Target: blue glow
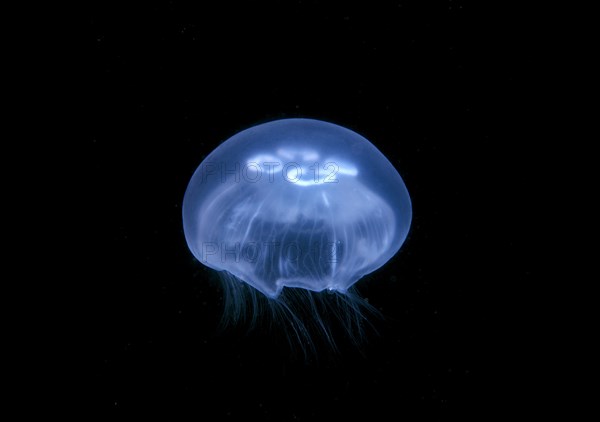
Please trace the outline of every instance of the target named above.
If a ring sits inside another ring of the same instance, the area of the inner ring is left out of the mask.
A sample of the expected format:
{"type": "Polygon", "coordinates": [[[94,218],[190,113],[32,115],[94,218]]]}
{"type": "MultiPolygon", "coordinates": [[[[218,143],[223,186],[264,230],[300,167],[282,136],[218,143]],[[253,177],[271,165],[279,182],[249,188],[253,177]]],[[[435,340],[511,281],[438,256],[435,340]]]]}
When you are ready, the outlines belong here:
{"type": "Polygon", "coordinates": [[[376,147],[359,134],[337,125],[312,119],[283,119],[252,127],[231,137],[205,158],[191,178],[183,201],[183,225],[188,246],[195,257],[206,266],[227,274],[228,282],[246,283],[273,300],[278,298],[285,287],[305,289],[314,292],[326,290],[343,294],[362,277],[384,265],[400,248],[407,236],[412,218],[411,201],[403,180],[394,167],[376,147]]]}

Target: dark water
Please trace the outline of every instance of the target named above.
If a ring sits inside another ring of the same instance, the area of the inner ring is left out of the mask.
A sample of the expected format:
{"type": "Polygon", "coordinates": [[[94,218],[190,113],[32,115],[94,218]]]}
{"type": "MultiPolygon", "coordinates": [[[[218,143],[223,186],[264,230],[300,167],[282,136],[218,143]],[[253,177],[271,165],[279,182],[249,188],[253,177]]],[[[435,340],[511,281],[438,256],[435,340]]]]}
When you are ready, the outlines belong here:
{"type": "Polygon", "coordinates": [[[359,418],[378,420],[483,420],[519,400],[519,389],[507,374],[516,352],[505,342],[515,304],[500,301],[527,279],[530,270],[519,238],[525,191],[513,188],[525,163],[515,122],[520,118],[520,105],[516,103],[518,66],[510,51],[516,40],[497,20],[499,12],[468,2],[384,2],[361,7],[314,1],[298,1],[268,6],[224,4],[216,8],[179,2],[151,2],[128,8],[138,19],[103,20],[121,15],[121,7],[97,6],[87,22],[85,95],[87,112],[82,154],[87,167],[80,176],[89,188],[80,193],[86,217],[84,273],[87,362],[82,374],[90,381],[90,413],[173,412],[207,420],[309,420],[359,418]],[[310,360],[288,347],[285,336],[265,318],[248,334],[242,326],[219,331],[223,293],[213,272],[196,261],[188,250],[182,231],[181,204],[188,181],[201,160],[222,141],[253,124],[286,117],[309,117],[338,123],[363,135],[382,151],[403,177],[413,201],[413,223],[405,246],[389,263],[356,284],[360,291],[383,316],[360,346],[342,340],[336,352],[323,346],[310,360]]]}

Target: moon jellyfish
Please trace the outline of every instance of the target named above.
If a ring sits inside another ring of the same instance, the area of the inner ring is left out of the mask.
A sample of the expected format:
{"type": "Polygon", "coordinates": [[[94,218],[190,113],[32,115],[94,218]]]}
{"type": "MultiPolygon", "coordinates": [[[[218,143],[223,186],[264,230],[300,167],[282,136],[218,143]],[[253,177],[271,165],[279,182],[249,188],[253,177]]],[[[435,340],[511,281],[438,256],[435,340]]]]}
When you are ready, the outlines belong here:
{"type": "Polygon", "coordinates": [[[406,186],[396,169],[374,145],[362,136],[346,128],[327,122],[310,119],[282,119],[258,125],[239,132],[221,144],[202,161],[190,180],[183,202],[183,226],[188,247],[197,260],[219,273],[224,293],[225,317],[233,321],[248,319],[255,324],[261,313],[280,320],[303,345],[311,344],[316,329],[333,345],[333,325],[342,326],[350,337],[358,337],[367,322],[366,311],[377,312],[353,287],[362,277],[380,268],[398,252],[408,234],[412,216],[411,202],[406,186]]]}

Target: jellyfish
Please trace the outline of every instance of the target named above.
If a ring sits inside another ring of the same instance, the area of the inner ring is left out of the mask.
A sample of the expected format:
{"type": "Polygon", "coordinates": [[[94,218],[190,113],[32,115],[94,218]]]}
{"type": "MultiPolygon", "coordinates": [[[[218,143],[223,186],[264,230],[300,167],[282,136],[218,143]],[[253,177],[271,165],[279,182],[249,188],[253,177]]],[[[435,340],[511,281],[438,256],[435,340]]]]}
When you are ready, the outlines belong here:
{"type": "Polygon", "coordinates": [[[378,311],[358,294],[354,286],[361,278],[381,267],[398,252],[408,235],[412,216],[411,201],[406,187],[397,170],[373,144],[356,132],[335,124],[314,119],[294,118],[271,121],[251,127],[236,134],[221,144],[202,161],[189,182],[183,201],[183,228],[188,247],[197,260],[218,273],[223,287],[225,319],[233,321],[249,319],[255,324],[261,312],[282,321],[301,344],[313,343],[315,330],[323,335],[329,343],[335,343],[331,324],[342,325],[351,337],[358,338],[366,322],[365,314],[378,311]]]}

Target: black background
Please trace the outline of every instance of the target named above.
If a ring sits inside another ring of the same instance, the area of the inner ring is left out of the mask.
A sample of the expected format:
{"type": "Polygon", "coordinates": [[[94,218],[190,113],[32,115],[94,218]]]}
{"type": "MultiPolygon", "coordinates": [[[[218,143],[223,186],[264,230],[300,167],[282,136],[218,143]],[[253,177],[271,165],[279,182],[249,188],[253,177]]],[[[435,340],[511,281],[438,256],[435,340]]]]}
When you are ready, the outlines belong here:
{"type": "Polygon", "coordinates": [[[516,304],[500,303],[512,287],[527,280],[531,271],[519,233],[527,213],[520,204],[527,195],[527,181],[521,178],[528,146],[517,130],[521,114],[519,78],[523,63],[513,49],[517,43],[516,24],[505,11],[465,1],[422,2],[418,1],[367,2],[357,5],[305,0],[275,4],[223,2],[219,7],[175,1],[92,7],[86,20],[81,103],[84,131],[79,150],[84,165],[77,177],[85,187],[76,194],[83,207],[80,245],[86,269],[79,292],[89,336],[83,375],[92,387],[85,392],[90,414],[168,411],[206,420],[306,420],[359,418],[425,420],[482,420],[518,402],[523,387],[508,382],[515,356],[506,334],[516,304]],[[181,205],[187,183],[200,161],[226,138],[257,123],[288,117],[316,118],[345,126],[365,136],[384,153],[402,176],[412,197],[414,217],[410,234],[401,251],[389,263],[357,284],[362,292],[385,316],[360,348],[342,342],[337,352],[324,348],[310,360],[288,350],[280,333],[258,328],[247,334],[242,327],[222,332],[217,329],[221,315],[221,291],[212,272],[193,259],[182,232],[181,205]]]}

